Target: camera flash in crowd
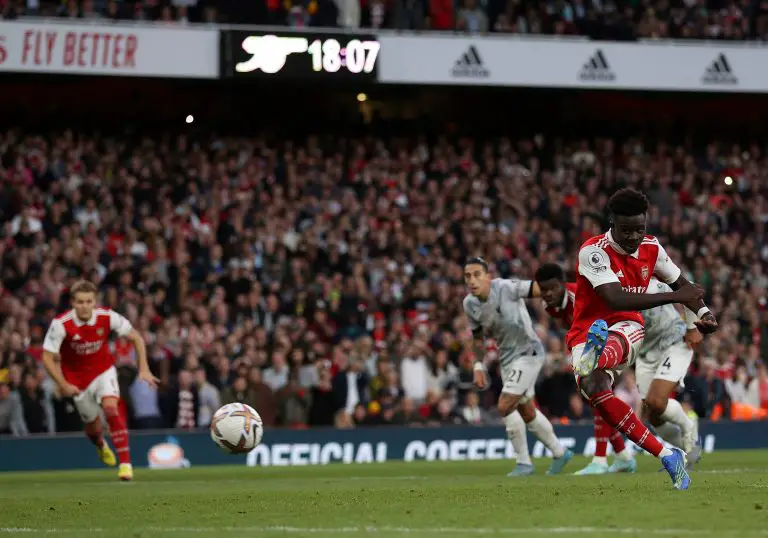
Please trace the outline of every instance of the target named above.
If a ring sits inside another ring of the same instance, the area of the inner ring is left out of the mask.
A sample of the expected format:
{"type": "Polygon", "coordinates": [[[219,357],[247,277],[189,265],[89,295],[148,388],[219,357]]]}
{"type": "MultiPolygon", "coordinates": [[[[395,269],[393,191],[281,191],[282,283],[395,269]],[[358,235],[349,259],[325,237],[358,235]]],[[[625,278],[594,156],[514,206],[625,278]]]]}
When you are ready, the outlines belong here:
{"type": "Polygon", "coordinates": [[[195,118],[191,115],[187,115],[186,118],[186,123],[189,124],[193,123],[194,119],[195,118]]]}
{"type": "Polygon", "coordinates": [[[733,180],[730,176],[726,176],[724,179],[724,183],[728,186],[730,186],[733,184],[733,180]]]}
{"type": "Polygon", "coordinates": [[[357,101],[361,103],[365,102],[367,99],[367,95],[364,93],[359,93],[357,96],[357,101]]]}

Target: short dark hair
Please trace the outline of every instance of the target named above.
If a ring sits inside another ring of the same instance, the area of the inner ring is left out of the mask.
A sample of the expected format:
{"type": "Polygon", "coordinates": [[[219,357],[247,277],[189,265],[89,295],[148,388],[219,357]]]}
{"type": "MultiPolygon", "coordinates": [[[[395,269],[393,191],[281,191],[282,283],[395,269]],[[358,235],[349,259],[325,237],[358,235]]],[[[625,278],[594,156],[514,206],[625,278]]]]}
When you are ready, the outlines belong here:
{"type": "Polygon", "coordinates": [[[554,279],[561,281],[565,281],[565,275],[563,270],[557,263],[546,263],[539,267],[535,274],[535,280],[538,282],[554,279]]]}
{"type": "Polygon", "coordinates": [[[463,267],[470,265],[481,265],[487,273],[489,270],[489,265],[482,257],[477,256],[468,258],[463,267]]]}
{"type": "Polygon", "coordinates": [[[634,216],[644,214],[648,211],[649,203],[647,198],[643,193],[631,188],[624,188],[615,192],[609,199],[607,204],[608,210],[611,215],[628,216],[634,216]]]}

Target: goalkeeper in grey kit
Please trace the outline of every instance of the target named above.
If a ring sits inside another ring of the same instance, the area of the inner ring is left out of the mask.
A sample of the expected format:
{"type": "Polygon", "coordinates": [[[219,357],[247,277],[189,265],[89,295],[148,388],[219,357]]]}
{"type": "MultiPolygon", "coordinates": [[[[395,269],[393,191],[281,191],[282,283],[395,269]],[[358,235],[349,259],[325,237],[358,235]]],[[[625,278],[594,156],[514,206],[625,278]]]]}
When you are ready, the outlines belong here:
{"type": "Polygon", "coordinates": [[[478,257],[468,259],[464,266],[464,280],[470,292],[463,301],[463,307],[473,334],[473,349],[475,356],[475,383],[481,390],[488,387],[488,377],[484,357],[486,338],[494,338],[499,349],[499,358],[504,385],[498,403],[498,411],[504,419],[508,436],[517,454],[517,466],[508,476],[523,476],[532,474],[534,470],[528,450],[525,428],[532,432],[553,453],[553,461],[546,474],[558,474],[574,455],[560,443],[549,420],[536,408],[533,401],[535,384],[545,360],[544,347],[535,331],[524,299],[538,297],[540,293],[537,284],[531,281],[492,278],[486,261],[478,257]]]}

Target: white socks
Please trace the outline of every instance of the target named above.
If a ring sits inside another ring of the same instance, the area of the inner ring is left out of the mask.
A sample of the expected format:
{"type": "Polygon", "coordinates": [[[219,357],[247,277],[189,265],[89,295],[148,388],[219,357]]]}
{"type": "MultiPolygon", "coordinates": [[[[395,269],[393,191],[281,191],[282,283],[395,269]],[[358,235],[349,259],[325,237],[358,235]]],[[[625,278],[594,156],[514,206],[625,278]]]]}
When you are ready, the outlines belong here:
{"type": "Polygon", "coordinates": [[[551,423],[537,408],[535,419],[527,423],[527,427],[553,454],[554,458],[559,458],[563,456],[566,451],[559,441],[555,433],[551,423]]]}
{"type": "Polygon", "coordinates": [[[524,422],[519,412],[516,410],[504,417],[507,435],[517,455],[516,464],[528,465],[532,464],[528,446],[527,435],[524,422]]]}
{"type": "Polygon", "coordinates": [[[682,431],[678,426],[670,422],[666,422],[659,426],[654,426],[654,429],[657,435],[667,442],[678,448],[682,447],[682,431]]]}
{"type": "MultiPolygon", "coordinates": [[[[693,428],[693,424],[686,414],[680,403],[677,400],[670,398],[664,411],[659,418],[667,422],[678,426],[682,432],[683,436],[691,432],[693,428]]],[[[680,444],[668,439],[662,434],[660,434],[663,438],[676,446],[681,446],[680,444]]]]}

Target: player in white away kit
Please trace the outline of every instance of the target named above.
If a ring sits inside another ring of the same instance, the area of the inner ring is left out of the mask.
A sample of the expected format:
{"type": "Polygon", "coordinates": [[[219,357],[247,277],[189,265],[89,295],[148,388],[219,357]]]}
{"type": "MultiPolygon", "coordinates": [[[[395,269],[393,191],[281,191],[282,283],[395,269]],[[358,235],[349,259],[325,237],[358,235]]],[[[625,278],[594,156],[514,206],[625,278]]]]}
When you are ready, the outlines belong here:
{"type": "Polygon", "coordinates": [[[504,384],[498,403],[498,409],[505,422],[508,435],[517,454],[517,467],[507,476],[523,476],[532,474],[534,470],[528,451],[527,441],[523,423],[553,453],[553,461],[546,474],[558,474],[573,456],[571,451],[562,446],[555,434],[551,423],[533,404],[534,386],[545,359],[544,347],[534,330],[526,305],[525,299],[539,296],[538,284],[531,281],[492,279],[487,264],[481,257],[469,259],[464,267],[464,278],[470,292],[463,301],[463,307],[473,334],[473,349],[475,356],[475,383],[481,390],[488,387],[487,367],[483,362],[486,337],[495,339],[499,350],[499,359],[504,384]]]}
{"type": "MultiPolygon", "coordinates": [[[[686,375],[692,360],[694,348],[704,339],[694,323],[698,318],[686,308],[685,311],[685,322],[671,303],[641,312],[645,323],[645,337],[636,362],[636,377],[638,389],[644,401],[650,422],[659,436],[666,441],[682,449],[688,454],[688,464],[696,463],[700,458],[701,451],[698,441],[698,425],[688,417],[678,401],[669,397],[686,375]]],[[[668,285],[652,277],[646,293],[668,293],[672,291],[668,285]]]]}

